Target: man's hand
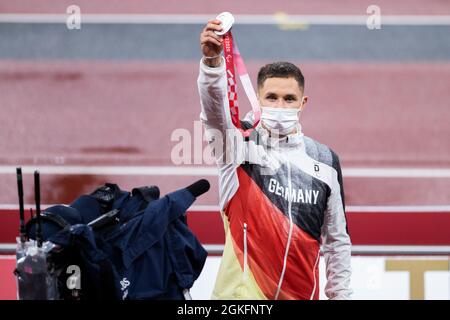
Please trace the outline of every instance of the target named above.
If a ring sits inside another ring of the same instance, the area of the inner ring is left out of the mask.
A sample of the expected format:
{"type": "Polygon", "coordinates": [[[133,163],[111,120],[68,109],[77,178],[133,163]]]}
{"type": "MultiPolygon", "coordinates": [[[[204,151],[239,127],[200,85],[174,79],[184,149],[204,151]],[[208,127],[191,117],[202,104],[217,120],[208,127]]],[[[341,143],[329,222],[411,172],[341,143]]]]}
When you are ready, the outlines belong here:
{"type": "Polygon", "coordinates": [[[210,20],[205,27],[200,35],[200,40],[201,50],[204,57],[203,60],[205,64],[211,67],[217,67],[221,65],[222,61],[220,54],[223,48],[223,37],[216,34],[214,31],[221,31],[222,29],[220,20],[214,19],[216,20],[210,20]]]}

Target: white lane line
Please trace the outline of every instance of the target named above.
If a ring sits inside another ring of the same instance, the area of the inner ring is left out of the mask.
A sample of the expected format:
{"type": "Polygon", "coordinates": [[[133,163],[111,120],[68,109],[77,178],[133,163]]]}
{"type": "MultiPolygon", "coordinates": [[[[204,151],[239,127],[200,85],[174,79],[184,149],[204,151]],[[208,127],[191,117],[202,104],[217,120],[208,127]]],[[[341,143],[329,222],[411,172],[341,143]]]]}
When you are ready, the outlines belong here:
{"type": "MultiPolygon", "coordinates": [[[[446,255],[450,254],[450,246],[425,246],[391,245],[352,245],[352,255],[402,255],[406,254],[417,255],[446,255]]],[[[203,247],[211,254],[222,254],[224,248],[224,244],[203,244],[203,247]]],[[[0,254],[10,254],[15,252],[16,244],[12,243],[2,243],[0,246],[0,254]]],[[[4,259],[15,259],[15,256],[0,256],[4,259]]]]}
{"type": "Polygon", "coordinates": [[[207,212],[218,212],[220,211],[220,207],[216,205],[194,205],[190,207],[188,211],[192,211],[207,212]]]}
{"type": "MultiPolygon", "coordinates": [[[[281,13],[269,15],[265,14],[255,15],[235,15],[236,24],[249,24],[282,25],[295,24],[320,25],[362,25],[366,26],[368,15],[289,15],[281,13]]],[[[81,13],[81,23],[104,24],[204,24],[215,16],[214,15],[196,14],[93,14],[81,13]]],[[[381,25],[409,25],[418,26],[441,25],[450,25],[450,15],[381,15],[381,25]]],[[[0,14],[0,23],[61,23],[65,24],[69,16],[65,14],[0,14]]]]}
{"type": "MultiPolygon", "coordinates": [[[[422,206],[346,206],[346,212],[375,213],[423,213],[431,213],[435,212],[444,213],[450,213],[450,205],[426,205],[422,206]]],[[[213,212],[214,214],[219,212],[219,206],[213,205],[192,205],[188,210],[188,212],[213,212]]],[[[19,210],[19,204],[0,204],[0,210],[9,211],[19,210]]],[[[34,209],[36,205],[32,204],[25,204],[24,207],[25,210],[34,209]]],[[[41,208],[45,210],[47,208],[56,205],[54,204],[41,204],[41,208]]]]}
{"type": "MultiPolygon", "coordinates": [[[[368,212],[368,213],[372,212],[383,213],[381,212],[394,213],[419,213],[423,212],[428,213],[435,212],[450,213],[450,205],[424,205],[422,206],[346,206],[346,212],[362,212],[360,213],[368,212]]],[[[209,205],[192,205],[188,211],[207,212],[219,212],[220,208],[219,206],[209,205]]],[[[18,209],[17,204],[14,208],[18,209]]],[[[3,207],[0,205],[0,209],[3,207]]]]}
{"type": "Polygon", "coordinates": [[[386,177],[407,178],[450,178],[450,168],[343,168],[342,172],[345,177],[367,177],[382,178],[386,177]]]}
{"type": "Polygon", "coordinates": [[[450,246],[407,246],[409,245],[401,246],[379,245],[352,245],[352,254],[441,254],[445,255],[450,254],[450,246]]]}
{"type": "MultiPolygon", "coordinates": [[[[352,245],[352,254],[355,255],[361,254],[359,255],[383,255],[388,254],[401,255],[405,254],[422,255],[432,254],[435,255],[446,255],[450,254],[450,246],[424,246],[382,245],[352,245]]],[[[213,244],[206,244],[202,246],[204,246],[208,253],[213,254],[222,254],[225,245],[213,244]]]]}
{"type": "MultiPolygon", "coordinates": [[[[35,170],[39,170],[41,174],[68,175],[137,175],[142,176],[147,175],[154,176],[158,176],[162,175],[167,176],[195,176],[199,175],[208,176],[217,176],[219,170],[215,167],[201,166],[23,166],[22,170],[24,174],[32,174],[35,170]]],[[[344,177],[359,178],[450,178],[450,168],[378,168],[375,167],[371,168],[343,168],[342,170],[344,177]]],[[[16,166],[0,166],[0,174],[15,174],[16,170],[16,166]]]]}
{"type": "MultiPolygon", "coordinates": [[[[187,210],[190,211],[213,212],[218,212],[219,210],[219,206],[215,205],[193,205],[187,210]]],[[[20,205],[16,204],[0,204],[0,210],[18,210],[20,205]]],[[[35,208],[35,204],[24,204],[24,208],[25,210],[29,210],[30,208],[34,209],[35,208]]],[[[44,209],[55,205],[57,204],[41,204],[41,208],[44,209]]],[[[450,207],[449,205],[449,209],[450,211],[450,207]]]]}
{"type": "Polygon", "coordinates": [[[383,212],[396,213],[406,213],[427,212],[425,213],[439,212],[450,213],[450,205],[425,205],[423,206],[346,206],[346,212],[375,212],[379,213],[383,212]]]}
{"type": "MultiPolygon", "coordinates": [[[[384,212],[389,213],[430,213],[435,212],[446,213],[450,213],[450,205],[424,205],[420,206],[346,206],[346,212],[359,212],[364,213],[366,212],[371,213],[375,212],[380,213],[384,212]]],[[[188,211],[207,212],[219,212],[220,209],[219,206],[209,205],[195,205],[190,207],[188,211]]],[[[13,206],[18,209],[17,205],[13,206]]],[[[3,207],[0,205],[0,209],[3,207]]]]}
{"type": "MultiPolygon", "coordinates": [[[[3,211],[9,210],[7,211],[15,210],[19,210],[19,205],[17,204],[0,204],[0,210],[5,210],[3,211]]],[[[35,209],[35,204],[24,204],[24,210],[35,209]]],[[[45,210],[45,209],[54,205],[55,204],[41,204],[41,209],[45,210]]],[[[28,213],[29,212],[25,212],[26,216],[28,213]]]]}
{"type": "MultiPolygon", "coordinates": [[[[39,170],[41,174],[68,175],[138,175],[142,176],[146,175],[155,176],[166,175],[185,176],[194,176],[198,175],[209,176],[217,176],[218,170],[216,167],[198,167],[176,166],[34,166],[23,166],[22,169],[23,174],[30,174],[34,173],[34,170],[39,170]]],[[[0,174],[16,174],[16,167],[12,166],[0,166],[0,174]]]]}

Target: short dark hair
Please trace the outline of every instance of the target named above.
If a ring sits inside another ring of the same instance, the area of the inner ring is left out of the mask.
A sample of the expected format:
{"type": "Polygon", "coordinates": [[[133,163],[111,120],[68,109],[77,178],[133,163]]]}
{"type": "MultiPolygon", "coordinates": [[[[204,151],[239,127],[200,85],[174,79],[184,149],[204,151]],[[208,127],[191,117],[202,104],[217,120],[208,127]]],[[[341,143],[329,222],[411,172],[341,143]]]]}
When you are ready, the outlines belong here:
{"type": "Polygon", "coordinates": [[[298,67],[291,63],[282,61],[267,64],[260,69],[258,73],[257,84],[260,89],[263,85],[265,80],[269,78],[288,78],[293,77],[298,83],[301,90],[304,90],[305,82],[304,76],[298,67]]]}

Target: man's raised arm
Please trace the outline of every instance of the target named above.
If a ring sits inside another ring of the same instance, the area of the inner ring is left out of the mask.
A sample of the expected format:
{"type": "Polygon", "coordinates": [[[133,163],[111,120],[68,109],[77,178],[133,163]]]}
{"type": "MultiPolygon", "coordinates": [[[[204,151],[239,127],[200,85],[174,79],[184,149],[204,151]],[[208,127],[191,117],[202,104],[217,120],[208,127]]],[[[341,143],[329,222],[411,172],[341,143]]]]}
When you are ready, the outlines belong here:
{"type": "Polygon", "coordinates": [[[197,81],[201,105],[201,111],[200,118],[206,130],[213,129],[219,129],[225,138],[225,130],[233,127],[228,109],[227,90],[225,63],[221,54],[223,46],[222,44],[223,40],[222,37],[214,33],[215,30],[219,32],[222,28],[219,20],[210,20],[200,35],[200,43],[203,56],[200,65],[199,77],[197,81]]]}

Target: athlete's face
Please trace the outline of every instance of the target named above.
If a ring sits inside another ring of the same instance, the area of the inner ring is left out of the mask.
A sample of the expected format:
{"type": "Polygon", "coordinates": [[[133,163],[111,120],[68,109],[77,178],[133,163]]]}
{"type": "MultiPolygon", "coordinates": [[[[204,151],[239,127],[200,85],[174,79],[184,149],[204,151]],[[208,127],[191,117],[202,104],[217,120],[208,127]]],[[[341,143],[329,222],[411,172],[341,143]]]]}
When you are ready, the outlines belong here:
{"type": "Polygon", "coordinates": [[[262,86],[258,90],[258,96],[260,105],[264,107],[289,108],[298,108],[302,110],[307,101],[308,97],[303,95],[303,91],[299,86],[297,81],[292,77],[287,78],[269,78],[264,81],[262,86]]]}

